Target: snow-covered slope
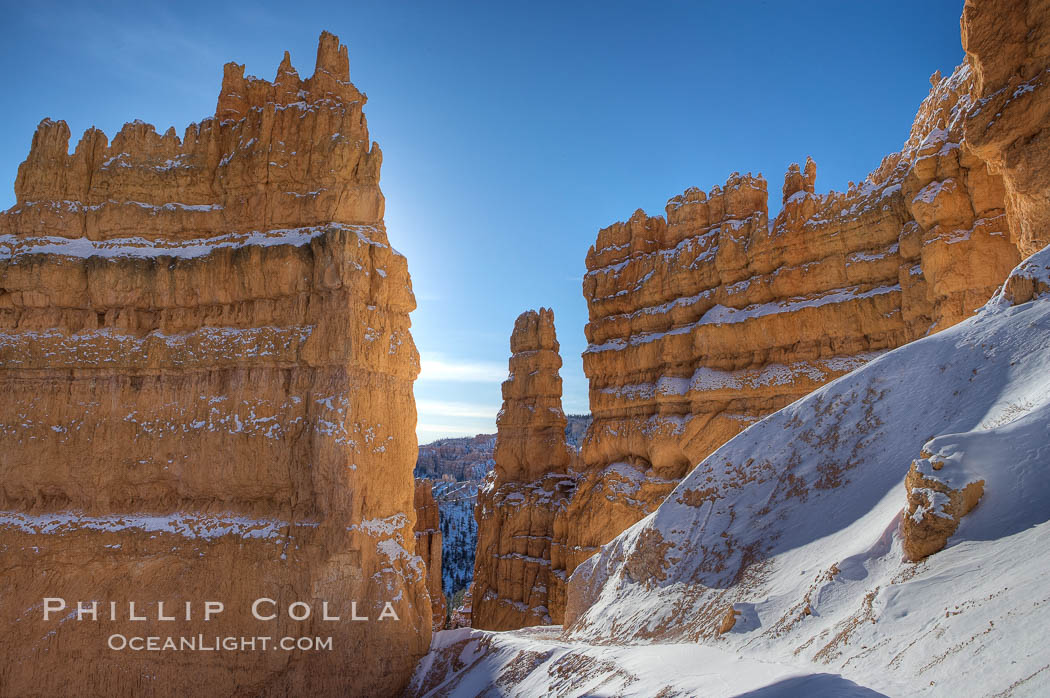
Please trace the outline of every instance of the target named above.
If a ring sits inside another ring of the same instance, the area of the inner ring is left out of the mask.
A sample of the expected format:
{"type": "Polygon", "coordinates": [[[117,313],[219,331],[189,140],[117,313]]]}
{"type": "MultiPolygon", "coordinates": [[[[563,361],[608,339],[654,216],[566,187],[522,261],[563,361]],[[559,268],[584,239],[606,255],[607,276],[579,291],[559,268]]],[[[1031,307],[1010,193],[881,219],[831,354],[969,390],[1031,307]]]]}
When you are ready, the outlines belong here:
{"type": "Polygon", "coordinates": [[[491,632],[464,628],[436,633],[430,653],[422,660],[407,694],[463,698],[506,696],[562,698],[604,696],[623,698],[669,698],[677,696],[702,696],[706,698],[747,695],[765,698],[804,698],[829,695],[838,698],[877,698],[880,694],[836,674],[816,673],[797,662],[793,665],[774,663],[692,643],[629,646],[584,644],[559,640],[560,626],[541,626],[510,632],[491,632]]]}
{"type": "Polygon", "coordinates": [[[826,696],[873,689],[891,695],[1045,695],[1050,689],[1050,654],[1046,649],[1050,613],[1050,298],[1045,293],[1050,247],[1021,265],[1001,293],[974,317],[946,331],[892,351],[750,427],[699,464],[659,508],[586,561],[572,577],[567,622],[575,621],[561,638],[525,633],[441,635],[415,677],[417,691],[444,686],[453,694],[470,695],[469,682],[503,675],[503,695],[654,694],[667,688],[667,695],[732,695],[764,685],[762,695],[789,695],[797,690],[826,696]],[[904,484],[914,460],[918,469],[952,489],[983,480],[983,496],[940,551],[917,563],[906,561],[900,525],[904,514],[924,525],[948,516],[947,497],[904,484]],[[587,677],[610,680],[619,668],[634,677],[625,688],[559,684],[560,668],[574,662],[587,677]],[[709,683],[696,684],[694,662],[704,662],[709,683]],[[743,688],[738,671],[756,680],[743,688]],[[647,657],[659,667],[639,672],[645,663],[647,657]],[[746,663],[765,665],[766,676],[746,663]],[[793,681],[815,680],[808,688],[793,681]]]}

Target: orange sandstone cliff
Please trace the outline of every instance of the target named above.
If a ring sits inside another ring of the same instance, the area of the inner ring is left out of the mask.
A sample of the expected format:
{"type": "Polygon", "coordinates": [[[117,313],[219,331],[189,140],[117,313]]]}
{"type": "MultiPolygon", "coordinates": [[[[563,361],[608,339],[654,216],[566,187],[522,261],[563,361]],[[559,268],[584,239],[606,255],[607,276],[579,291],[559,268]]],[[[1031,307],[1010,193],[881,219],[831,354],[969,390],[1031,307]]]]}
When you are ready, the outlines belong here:
{"type": "Polygon", "coordinates": [[[988,163],[989,169],[1002,177],[1006,193],[1006,206],[1021,253],[1027,258],[1050,243],[1050,120],[1050,0],[966,0],[961,21],[962,41],[967,63],[973,70],[971,90],[974,102],[966,114],[964,124],[965,144],[974,154],[988,163]]]}
{"type": "Polygon", "coordinates": [[[215,116],[189,126],[182,137],[133,121],[111,139],[90,128],[69,155],[69,129],[62,121],[42,121],[16,179],[17,204],[0,216],[0,535],[5,564],[0,609],[0,674],[4,695],[384,695],[398,692],[430,642],[431,618],[424,565],[414,553],[413,466],[416,450],[413,384],[419,361],[409,330],[414,300],[405,258],[390,247],[383,222],[384,200],[378,184],[382,153],[368,137],[363,96],[350,82],[347,48],[324,32],[313,77],[301,80],[286,55],[273,82],[244,76],[243,65],[227,64],[215,116]],[[331,638],[331,650],[180,652],[112,651],[106,643],[112,635],[162,636],[331,638]],[[99,622],[76,619],[76,601],[101,602],[99,622]],[[254,620],[250,606],[258,597],[272,598],[273,621],[254,620]],[[63,598],[70,607],[44,621],[43,598],[63,598]],[[203,602],[222,601],[224,611],[205,623],[203,602]],[[311,607],[309,618],[294,621],[287,608],[296,602],[311,607]],[[129,600],[149,620],[129,623],[129,600]]]}
{"type": "MultiPolygon", "coordinates": [[[[930,94],[920,107],[906,144],[849,191],[816,194],[816,164],[791,165],[783,183],[783,210],[770,221],[765,179],[736,173],[707,193],[693,188],[669,200],[665,216],[649,217],[639,210],[627,221],[603,229],[588,254],[583,288],[590,312],[584,361],[594,422],[582,446],[581,476],[572,499],[558,515],[554,548],[564,550],[564,566],[554,565],[553,576],[564,579],[600,546],[655,509],[694,465],[744,428],[887,350],[960,322],[988,299],[1022,256],[1045,243],[1046,189],[1038,180],[1047,170],[1028,160],[1043,153],[1047,121],[1046,62],[1019,52],[1009,90],[993,92],[983,85],[981,61],[972,54],[950,77],[932,76],[930,94]],[[981,119],[1008,91],[1041,106],[1020,107],[1010,121],[1009,105],[993,107],[1004,114],[996,136],[973,137],[981,119]]],[[[967,28],[967,16],[996,22],[988,3],[967,3],[963,37],[980,33],[967,28]]],[[[834,488],[840,480],[834,464],[828,464],[820,487],[834,488]]],[[[563,605],[551,605],[552,620],[562,621],[563,605]]],[[[1010,29],[1020,36],[1027,24],[1013,21],[1010,29]]]]}
{"type": "Polygon", "coordinates": [[[565,505],[574,485],[570,470],[576,452],[566,444],[565,430],[567,421],[561,405],[562,386],[559,370],[562,364],[552,310],[540,308],[539,312],[529,310],[517,318],[510,342],[509,378],[502,384],[503,406],[497,417],[495,467],[478,493],[475,515],[479,526],[472,594],[471,627],[501,631],[551,622],[549,599],[564,605],[564,589],[561,580],[551,574],[552,560],[561,561],[560,550],[554,548],[554,517],[565,505]]]}

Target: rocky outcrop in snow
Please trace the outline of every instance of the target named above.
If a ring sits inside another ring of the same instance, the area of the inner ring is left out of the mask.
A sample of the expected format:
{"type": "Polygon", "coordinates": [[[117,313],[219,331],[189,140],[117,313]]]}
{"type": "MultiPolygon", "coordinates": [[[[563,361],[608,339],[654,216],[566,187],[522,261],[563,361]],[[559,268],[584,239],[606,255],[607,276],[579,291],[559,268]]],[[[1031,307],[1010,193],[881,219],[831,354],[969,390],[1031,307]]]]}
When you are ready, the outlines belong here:
{"type": "Polygon", "coordinates": [[[552,549],[555,515],[563,506],[574,485],[569,471],[576,454],[565,441],[566,419],[561,406],[560,358],[552,310],[528,311],[518,317],[511,338],[510,376],[502,385],[504,404],[497,418],[498,429],[494,469],[479,492],[475,514],[479,528],[473,587],[472,627],[503,630],[549,623],[548,599],[562,596],[562,580],[551,575],[551,559],[560,560],[560,551],[552,549]]]}
{"type": "Polygon", "coordinates": [[[1050,295],[1050,253],[1046,248],[1026,260],[1015,269],[1008,279],[1002,291],[1002,298],[1012,304],[1020,304],[1041,296],[1050,295]]]}
{"type": "Polygon", "coordinates": [[[69,129],[63,121],[42,121],[15,182],[17,204],[0,216],[0,403],[0,536],[5,560],[0,649],[3,692],[12,695],[131,695],[158,691],[171,695],[396,693],[429,643],[431,615],[423,566],[413,551],[414,382],[419,361],[409,330],[414,301],[406,261],[387,241],[379,180],[381,152],[369,139],[362,94],[350,82],[346,47],[328,32],[320,37],[315,74],[302,81],[286,56],[273,82],[243,76],[243,66],[227,64],[215,116],[189,126],[182,138],[140,122],[128,123],[112,140],[90,128],[69,155],[69,129]],[[332,652],[185,652],[174,662],[170,653],[109,650],[105,638],[112,633],[140,636],[332,636],[332,652]],[[42,619],[42,597],[142,603],[151,621],[97,623],[42,619]],[[227,610],[212,621],[157,622],[157,600],[169,609],[221,600],[227,610]],[[314,606],[310,620],[295,623],[283,610],[273,623],[254,621],[249,608],[259,596],[271,596],[282,610],[298,600],[314,606]],[[321,599],[345,622],[322,622],[321,599]],[[371,622],[349,622],[351,600],[371,622]],[[388,601],[400,620],[377,620],[388,601]]]}
{"type": "Polygon", "coordinates": [[[957,530],[961,519],[977,505],[984,492],[984,479],[977,479],[966,482],[956,482],[958,474],[947,460],[925,451],[920,459],[913,461],[905,480],[905,488],[907,492],[907,505],[902,517],[900,532],[903,551],[909,560],[918,561],[944,548],[950,538],[957,530]],[[940,472],[947,463],[950,468],[945,472],[940,472]]]}

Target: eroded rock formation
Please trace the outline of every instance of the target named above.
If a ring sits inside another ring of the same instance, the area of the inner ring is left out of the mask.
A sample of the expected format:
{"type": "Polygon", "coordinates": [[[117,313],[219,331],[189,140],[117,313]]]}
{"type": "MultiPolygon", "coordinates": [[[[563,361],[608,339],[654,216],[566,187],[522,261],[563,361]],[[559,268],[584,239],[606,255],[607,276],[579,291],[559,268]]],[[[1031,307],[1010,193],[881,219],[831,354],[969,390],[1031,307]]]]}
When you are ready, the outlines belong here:
{"type": "Polygon", "coordinates": [[[551,309],[525,312],[517,318],[510,343],[509,378],[502,384],[503,406],[497,418],[498,431],[495,452],[495,468],[479,491],[475,515],[479,526],[473,587],[472,627],[501,630],[551,623],[548,600],[564,598],[563,580],[551,575],[551,560],[561,560],[560,550],[553,549],[554,516],[565,505],[574,483],[569,471],[576,452],[565,443],[566,418],[561,405],[562,384],[558,371],[562,365],[551,309]]]}
{"type": "Polygon", "coordinates": [[[66,123],[44,119],[16,179],[17,204],[0,216],[0,502],[0,543],[5,559],[0,676],[9,695],[301,695],[390,694],[398,691],[429,644],[431,621],[424,567],[414,553],[412,468],[416,453],[413,381],[419,370],[408,314],[415,306],[406,261],[387,242],[379,180],[381,152],[368,138],[363,95],[350,83],[347,49],[329,33],[321,35],[314,76],[301,81],[286,55],[274,82],[243,76],[243,66],[227,64],[215,116],[189,126],[182,138],[134,121],[111,139],[90,128],[69,155],[66,123]],[[246,651],[181,653],[112,651],[106,639],[115,632],[130,636],[331,637],[332,651],[246,651]],[[77,600],[117,602],[117,621],[74,621],[77,600]],[[254,620],[250,604],[260,596],[275,599],[276,620],[254,620]],[[41,610],[43,597],[64,597],[71,607],[45,622],[41,610]],[[199,609],[207,600],[222,601],[225,611],[206,624],[199,609]],[[313,607],[309,619],[294,622],[285,609],[296,601],[313,607]],[[181,611],[176,622],[157,621],[159,600],[181,611]],[[130,600],[151,620],[128,623],[130,600]],[[342,621],[322,621],[322,601],[342,621]],[[369,621],[351,623],[351,601],[369,621]],[[187,601],[195,605],[191,620],[181,619],[187,601]],[[379,620],[389,601],[397,617],[379,620]]]}
{"type": "Polygon", "coordinates": [[[433,630],[441,630],[446,623],[447,606],[442,583],[442,554],[443,540],[440,522],[440,512],[439,507],[433,496],[432,481],[418,478],[415,482],[415,552],[422,559],[427,571],[427,587],[430,595],[433,619],[433,630]]]}
{"type": "MultiPolygon", "coordinates": [[[[553,574],[565,575],[624,529],[652,511],[695,464],[749,425],[889,349],[956,324],[989,299],[1024,253],[1042,243],[1045,196],[1046,157],[1038,160],[1046,122],[1045,62],[1018,50],[1010,90],[989,87],[979,58],[972,58],[947,77],[934,76],[902,151],[889,156],[861,183],[844,192],[815,193],[816,164],[791,165],[784,181],[782,211],[769,221],[765,179],[736,173],[707,193],[694,188],[669,200],[665,216],[649,217],[639,210],[627,221],[603,229],[588,254],[584,290],[590,311],[584,360],[594,421],[582,448],[582,479],[556,525],[567,564],[553,574]],[[970,144],[981,114],[995,114],[1008,106],[986,106],[1013,93],[1029,102],[993,137],[970,144]]],[[[967,14],[994,23],[995,10],[977,10],[968,1],[967,14]]],[[[997,30],[968,31],[973,45],[997,30]]],[[[1011,20],[1011,31],[1020,35],[1025,22],[1011,20]]],[[[1027,13],[1034,16],[1047,3],[1033,3],[1027,13]]],[[[838,475],[829,469],[826,484],[833,487],[838,475]]],[[[554,604],[551,617],[560,622],[562,609],[554,604]]]]}

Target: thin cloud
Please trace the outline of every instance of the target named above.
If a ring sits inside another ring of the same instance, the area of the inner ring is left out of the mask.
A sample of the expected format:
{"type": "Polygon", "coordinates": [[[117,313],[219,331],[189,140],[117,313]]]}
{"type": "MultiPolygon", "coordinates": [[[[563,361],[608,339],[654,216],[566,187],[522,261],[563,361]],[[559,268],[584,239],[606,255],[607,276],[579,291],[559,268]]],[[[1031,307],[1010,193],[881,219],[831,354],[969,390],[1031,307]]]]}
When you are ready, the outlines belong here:
{"type": "Polygon", "coordinates": [[[470,426],[454,424],[430,423],[422,423],[417,425],[416,431],[417,441],[420,445],[430,443],[441,439],[452,438],[472,437],[479,434],[491,434],[496,432],[496,426],[492,423],[482,425],[470,426]]]}
{"type": "Polygon", "coordinates": [[[418,380],[425,381],[480,382],[478,383],[499,382],[507,378],[507,370],[505,365],[489,362],[449,361],[438,359],[422,359],[421,364],[421,370],[418,380]]]}
{"type": "Polygon", "coordinates": [[[417,435],[425,433],[446,436],[450,434],[463,434],[472,436],[481,433],[477,429],[454,425],[434,424],[419,424],[416,429],[417,435]]]}
{"type": "Polygon", "coordinates": [[[427,399],[417,400],[418,421],[416,431],[420,444],[442,438],[465,436],[472,436],[484,433],[494,433],[496,429],[495,421],[500,406],[487,404],[427,399]]]}
{"type": "Polygon", "coordinates": [[[437,415],[445,417],[470,418],[477,418],[489,420],[493,420],[499,410],[499,406],[436,400],[416,400],[417,412],[421,415],[437,415]]]}

